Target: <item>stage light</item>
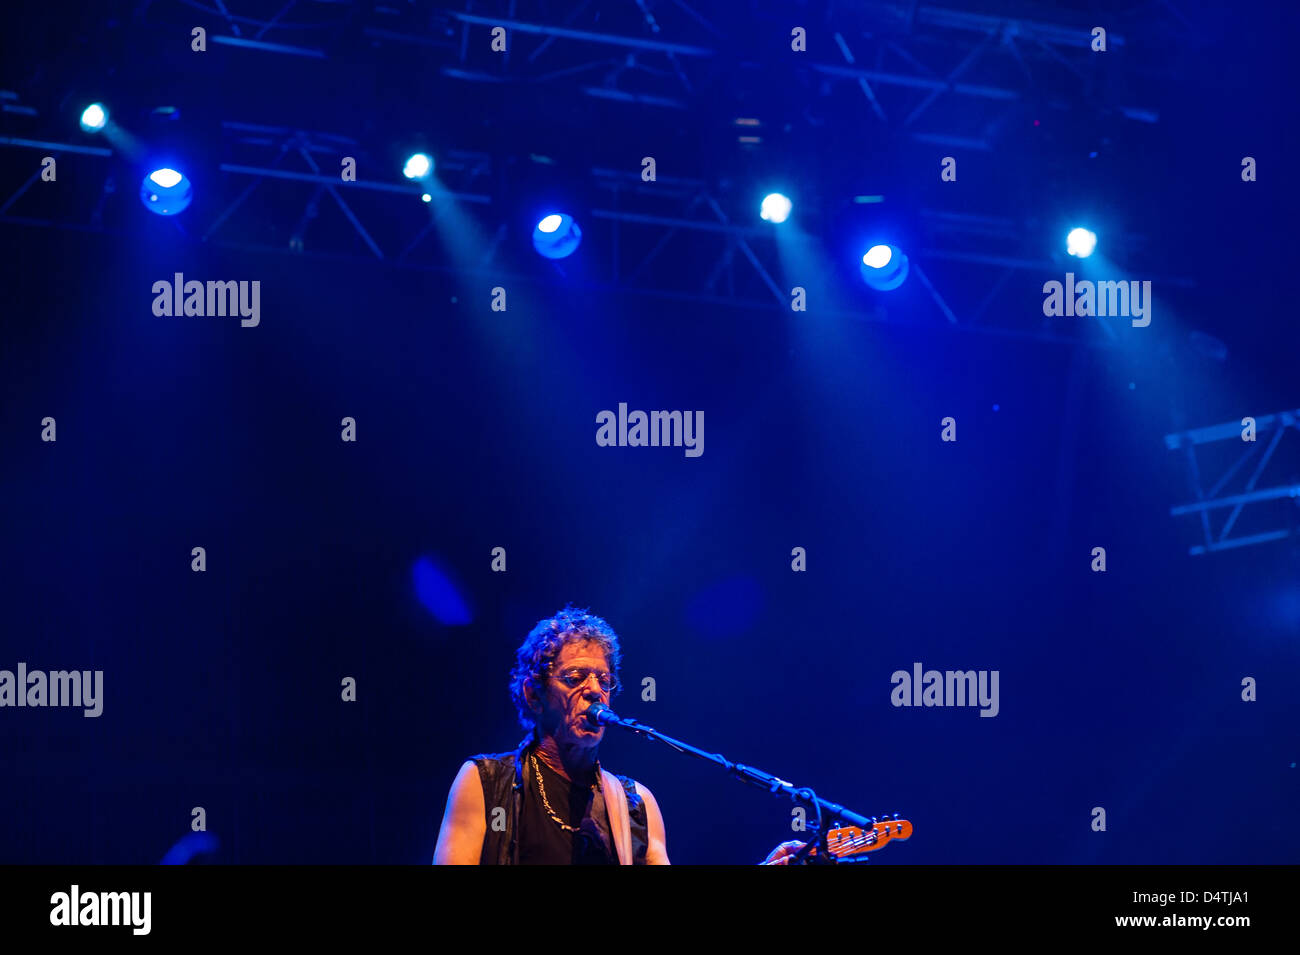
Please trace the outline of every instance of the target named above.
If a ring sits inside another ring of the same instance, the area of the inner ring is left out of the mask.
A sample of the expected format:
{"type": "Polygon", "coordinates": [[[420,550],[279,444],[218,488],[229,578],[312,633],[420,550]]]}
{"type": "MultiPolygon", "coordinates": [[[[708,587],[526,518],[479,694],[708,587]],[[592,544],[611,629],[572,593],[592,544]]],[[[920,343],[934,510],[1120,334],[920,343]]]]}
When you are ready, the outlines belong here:
{"type": "Polygon", "coordinates": [[[422,201],[426,203],[430,203],[432,198],[430,193],[424,193],[421,197],[422,201]]]}
{"type": "Polygon", "coordinates": [[[403,173],[407,178],[416,180],[423,179],[430,175],[433,169],[433,160],[429,155],[422,153],[415,153],[408,158],[403,169],[403,173]]]}
{"type": "Polygon", "coordinates": [[[94,103],[87,107],[81,115],[80,122],[81,128],[87,132],[94,133],[103,129],[108,120],[108,111],[101,103],[94,103]]]}
{"type": "Polygon", "coordinates": [[[566,214],[550,214],[538,222],[533,234],[533,243],[537,252],[543,256],[552,259],[565,258],[576,250],[581,240],[581,231],[572,217],[566,214]]]}
{"type": "Polygon", "coordinates": [[[160,862],[161,865],[183,865],[190,864],[195,857],[201,855],[215,855],[219,847],[219,843],[215,835],[206,830],[194,832],[187,833],[171,847],[160,862]]]}
{"type": "Polygon", "coordinates": [[[892,256],[892,251],[888,246],[882,245],[872,246],[863,257],[863,263],[868,266],[877,269],[884,268],[889,262],[892,256]]]}
{"type": "Polygon", "coordinates": [[[766,196],[762,201],[760,213],[762,219],[776,224],[784,223],[789,217],[792,207],[791,200],[783,195],[777,193],[773,193],[766,196]]]}
{"type": "Polygon", "coordinates": [[[141,201],[149,211],[162,216],[176,215],[188,207],[192,199],[192,187],[190,181],[182,174],[171,168],[160,168],[148,174],[142,182],[140,193],[141,201]]]}
{"type": "Polygon", "coordinates": [[[184,177],[178,172],[169,168],[162,168],[151,173],[148,178],[152,182],[156,185],[164,189],[171,188],[179,184],[184,177]]]}
{"type": "Polygon", "coordinates": [[[908,257],[896,247],[879,244],[870,248],[862,257],[860,269],[864,281],[873,288],[882,291],[890,291],[896,289],[906,280],[909,269],[908,257]]]}
{"type": "Polygon", "coordinates": [[[413,567],[413,580],[417,599],[440,624],[447,626],[463,626],[473,622],[473,612],[465,596],[466,591],[448,563],[437,557],[420,556],[413,567]]]}
{"type": "Polygon", "coordinates": [[[1067,236],[1067,254],[1081,258],[1086,258],[1092,254],[1096,246],[1097,238],[1093,232],[1082,228],[1074,228],[1067,236]]]}

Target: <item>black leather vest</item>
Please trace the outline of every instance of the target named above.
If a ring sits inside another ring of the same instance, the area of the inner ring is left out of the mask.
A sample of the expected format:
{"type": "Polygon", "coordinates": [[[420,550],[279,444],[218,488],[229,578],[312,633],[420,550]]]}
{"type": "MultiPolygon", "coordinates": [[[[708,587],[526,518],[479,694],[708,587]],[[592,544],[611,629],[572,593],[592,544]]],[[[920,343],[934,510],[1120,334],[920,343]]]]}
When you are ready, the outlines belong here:
{"type": "MultiPolygon", "coordinates": [[[[526,757],[535,744],[531,734],[523,740],[513,753],[481,754],[470,757],[477,766],[484,796],[486,827],[480,861],[482,865],[498,865],[518,864],[518,835],[521,803],[527,794],[526,782],[531,780],[532,772],[526,757]]],[[[645,800],[635,791],[635,782],[630,778],[616,775],[627,796],[633,861],[638,865],[644,865],[648,843],[645,800]]],[[[602,792],[593,802],[592,817],[606,834],[611,832],[602,792]]]]}

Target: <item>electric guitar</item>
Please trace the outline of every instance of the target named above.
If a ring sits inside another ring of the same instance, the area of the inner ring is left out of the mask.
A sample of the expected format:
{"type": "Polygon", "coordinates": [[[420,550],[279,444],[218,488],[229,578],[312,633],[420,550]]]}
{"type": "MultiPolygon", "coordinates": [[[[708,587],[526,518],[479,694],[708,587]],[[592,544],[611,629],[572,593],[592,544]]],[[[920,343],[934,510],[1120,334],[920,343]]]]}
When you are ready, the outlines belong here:
{"type": "MultiPolygon", "coordinates": [[[[859,856],[878,850],[894,840],[905,840],[911,837],[914,828],[910,821],[899,819],[895,813],[893,819],[886,817],[884,822],[876,822],[874,816],[872,829],[867,830],[854,826],[836,828],[827,832],[827,847],[831,856],[837,861],[854,861],[852,857],[859,856]]],[[[814,847],[809,854],[816,854],[818,848],[814,847]]]]}

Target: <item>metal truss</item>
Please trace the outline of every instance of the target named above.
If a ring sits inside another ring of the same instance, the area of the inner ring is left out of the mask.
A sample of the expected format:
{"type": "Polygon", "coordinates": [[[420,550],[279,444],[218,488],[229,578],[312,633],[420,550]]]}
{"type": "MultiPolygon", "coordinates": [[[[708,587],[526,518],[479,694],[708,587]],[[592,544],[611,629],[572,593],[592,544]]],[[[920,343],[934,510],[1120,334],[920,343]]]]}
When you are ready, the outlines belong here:
{"type": "MultiPolygon", "coordinates": [[[[1293,505],[1300,506],[1300,483],[1284,483],[1262,488],[1257,487],[1265,469],[1272,460],[1286,432],[1300,430],[1300,410],[1286,410],[1279,413],[1256,418],[1255,441],[1243,442],[1243,422],[1232,422],[1166,435],[1165,442],[1170,451],[1184,451],[1194,502],[1175,506],[1171,510],[1171,516],[1198,515],[1205,543],[1189,547],[1190,555],[1199,555],[1300,536],[1300,509],[1289,507],[1282,516],[1288,518],[1287,526],[1231,537],[1231,533],[1246,506],[1289,499],[1293,505]],[[1208,490],[1204,490],[1196,450],[1200,446],[1229,441],[1245,444],[1243,448],[1223,474],[1208,490]],[[1257,458],[1243,489],[1235,493],[1224,493],[1228,484],[1246,464],[1257,458]],[[1211,527],[1210,511],[1230,509],[1216,536],[1211,527]]],[[[1256,506],[1251,513],[1264,510],[1256,506]]]]}
{"type": "MultiPolygon", "coordinates": [[[[857,88],[870,115],[891,131],[921,143],[988,151],[1010,118],[1029,102],[1060,110],[1087,108],[1144,123],[1158,123],[1158,111],[1148,103],[1113,100],[1097,77],[1089,24],[1063,24],[1016,16],[1001,16],[908,3],[861,2],[835,10],[836,23],[824,24],[812,9],[791,9],[787,3],[750,3],[754,20],[772,36],[788,36],[793,25],[809,31],[808,51],[764,66],[791,73],[808,71],[822,83],[799,80],[834,101],[842,89],[857,88]],[[929,129],[921,120],[940,107],[947,108],[929,129]]],[[[482,3],[466,0],[460,8],[448,4],[420,11],[432,24],[416,33],[400,22],[389,28],[367,27],[366,36],[389,43],[445,49],[445,35],[455,33],[454,60],[438,66],[443,75],[467,81],[551,85],[564,82],[582,95],[668,109],[689,110],[702,92],[724,85],[754,53],[735,38],[734,24],[725,31],[684,0],[660,6],[657,19],[643,4],[627,4],[621,19],[605,5],[577,2],[560,23],[514,15],[519,4],[511,2],[508,15],[485,14],[482,3]],[[505,28],[514,46],[505,56],[483,56],[481,30],[505,28]],[[587,23],[594,10],[601,15],[604,30],[587,23]],[[473,27],[481,31],[478,43],[469,42],[473,27]]],[[[1121,33],[1107,35],[1109,50],[1121,52],[1127,43],[1121,33]]],[[[1151,10],[1163,25],[1175,19],[1172,11],[1151,10]]]]}
{"type": "Polygon", "coordinates": [[[344,0],[324,4],[293,0],[214,0],[211,8],[196,0],[153,0],[140,8],[137,18],[174,19],[178,7],[187,21],[204,10],[212,43],[273,54],[321,59],[352,56],[358,41],[399,54],[403,50],[418,54],[425,68],[464,82],[527,84],[560,87],[580,95],[675,110],[697,109],[701,96],[717,91],[762,57],[764,70],[811,74],[818,96],[838,97],[840,90],[859,89],[867,112],[885,126],[918,142],[979,150],[991,150],[1008,119],[1027,102],[1056,109],[1087,108],[1147,124],[1159,121],[1152,104],[1118,97],[1111,89],[1128,89],[1153,68],[1145,63],[1141,73],[1113,64],[1100,75],[1090,46],[1092,26],[1109,27],[1107,56],[1121,56],[1128,42],[1117,26],[1174,32],[1185,46],[1206,42],[1168,0],[1140,5],[1108,25],[1105,16],[1061,22],[1066,14],[1045,3],[1040,16],[1006,15],[884,0],[864,0],[826,12],[773,0],[729,4],[722,26],[686,0],[650,5],[640,1],[614,5],[575,0],[569,5],[521,0],[369,4],[344,0]],[[808,31],[808,51],[778,59],[773,37],[788,53],[790,30],[799,25],[808,31]],[[499,27],[507,31],[506,51],[494,54],[488,46],[488,31],[499,27]],[[922,119],[946,106],[937,123],[926,129],[922,119]]]}
{"type": "MultiPolygon", "coordinates": [[[[1056,108],[1070,108],[1072,100],[1048,84],[1051,74],[1067,73],[1085,102],[1141,122],[1158,122],[1158,112],[1142,103],[1105,104],[1089,68],[1091,34],[1087,28],[905,3],[868,2],[853,5],[854,21],[822,29],[818,23],[803,24],[814,34],[806,68],[833,81],[844,81],[859,88],[872,114],[883,124],[895,126],[920,142],[986,150],[1008,116],[1005,111],[993,116],[978,136],[954,136],[947,128],[925,131],[917,123],[939,101],[952,98],[1013,105],[1041,95],[1056,108]],[[819,38],[834,42],[817,50],[819,38]],[[1000,79],[979,80],[981,72],[1000,79]]],[[[741,53],[718,43],[724,33],[682,0],[676,1],[682,27],[696,26],[694,43],[659,40],[660,26],[650,17],[656,39],[566,26],[589,5],[582,2],[562,24],[480,15],[469,0],[464,10],[442,9],[436,13],[461,26],[460,64],[443,72],[466,79],[501,80],[501,74],[465,71],[468,26],[499,27],[530,38],[543,37],[525,55],[502,61],[514,78],[546,83],[564,77],[603,75],[603,83],[581,85],[582,94],[682,109],[687,104],[674,96],[691,96],[704,86],[690,75],[694,66],[735,60],[741,53]],[[556,68],[556,48],[565,44],[616,51],[614,57],[599,57],[556,68]]],[[[805,14],[757,3],[762,19],[793,24],[805,14]]],[[[1111,49],[1123,49],[1125,37],[1114,33],[1107,37],[1111,49]]]]}
{"type": "MultiPolygon", "coordinates": [[[[290,234],[289,250],[301,253],[306,247],[305,231],[320,214],[319,201],[328,195],[367,250],[380,262],[393,258],[394,248],[385,251],[342,194],[348,192],[409,198],[431,193],[460,202],[487,205],[493,198],[485,192],[467,191],[487,180],[491,173],[491,158],[485,154],[451,150],[438,157],[440,179],[453,178],[466,186],[466,190],[453,190],[431,184],[389,183],[362,176],[355,181],[342,182],[337,165],[343,156],[357,157],[363,152],[361,145],[350,137],[278,127],[227,122],[222,124],[224,135],[238,147],[262,153],[266,160],[262,165],[222,162],[218,171],[249,181],[203,232],[204,241],[215,239],[238,247],[241,239],[228,240],[220,231],[233,218],[227,234],[238,225],[238,211],[262,184],[271,181],[307,183],[315,186],[290,234]],[[324,174],[317,157],[331,165],[324,174]],[[289,156],[296,160],[289,165],[284,162],[289,156]]],[[[395,260],[400,263],[432,228],[432,221],[405,242],[395,260]]]]}
{"type": "MultiPolygon", "coordinates": [[[[206,204],[204,220],[189,211],[172,222],[189,239],[231,249],[377,263],[394,268],[485,275],[527,283],[561,278],[576,285],[647,296],[762,310],[790,309],[792,287],[803,279],[782,272],[775,228],[766,224],[747,226],[733,222],[705,180],[663,176],[648,184],[635,172],[593,166],[587,175],[604,201],[592,205],[583,221],[585,258],[595,264],[572,276],[564,262],[544,261],[527,253],[524,271],[507,272],[494,260],[509,232],[497,200],[493,158],[485,153],[452,149],[439,152],[438,174],[445,186],[367,179],[344,183],[337,172],[340,156],[364,154],[364,147],[349,136],[236,122],[222,122],[222,155],[242,158],[217,164],[220,202],[206,204]],[[423,191],[474,209],[493,238],[475,263],[449,253],[450,236],[439,230],[437,203],[421,204],[423,191]]],[[[990,305],[1014,273],[1027,270],[1050,273],[1057,267],[1049,261],[963,250],[963,240],[912,252],[913,274],[937,307],[935,322],[958,330],[1062,344],[1107,348],[1116,342],[1081,325],[1063,328],[1045,321],[1034,327],[990,320],[990,305]],[[966,315],[950,307],[925,266],[947,261],[989,268],[988,289],[978,307],[966,315]]],[[[0,202],[0,223],[119,234],[125,216],[142,214],[134,205],[134,187],[119,192],[109,169],[87,217],[88,194],[70,207],[42,208],[53,191],[33,190],[40,168],[33,162],[33,172],[0,202]]],[[[987,240],[993,232],[1015,237],[1014,223],[965,214],[924,213],[943,222],[936,235],[960,233],[969,241],[987,240]]],[[[0,137],[0,147],[38,151],[59,157],[79,155],[114,161],[113,149],[0,137]]],[[[813,302],[825,314],[870,321],[915,321],[869,305],[849,311],[828,312],[813,302]]]]}
{"type": "MultiPolygon", "coordinates": [[[[515,0],[381,4],[261,0],[148,0],[131,11],[140,30],[204,22],[211,42],[274,57],[365,62],[415,53],[420,69],[470,84],[506,83],[544,88],[551,95],[626,102],[650,110],[726,110],[721,93],[760,75],[786,75],[812,103],[806,117],[815,126],[820,108],[838,112],[851,105],[902,141],[991,150],[1013,112],[1028,103],[1106,112],[1142,124],[1157,122],[1157,113],[1138,101],[1118,100],[1094,80],[1087,25],[1054,22],[1050,4],[1038,19],[899,2],[863,2],[835,7],[828,16],[772,0],[751,0],[745,24],[721,26],[687,0],[612,5],[515,0]],[[809,32],[809,52],[788,56],[790,28],[799,24],[809,32]],[[505,53],[490,52],[487,31],[499,25],[509,34],[505,53]],[[754,47],[756,36],[781,39],[776,47],[754,47]]],[[[379,262],[390,267],[452,271],[433,207],[422,211],[418,196],[431,187],[372,175],[390,159],[368,156],[356,137],[272,125],[222,122],[214,208],[204,222],[188,211],[174,226],[197,240],[236,248],[379,262]],[[340,155],[359,155],[370,173],[344,183],[337,174],[340,155]]],[[[578,284],[748,308],[788,309],[795,277],[783,275],[773,229],[732,222],[715,181],[665,176],[644,184],[636,174],[597,166],[585,175],[598,197],[583,220],[585,256],[602,267],[596,274],[532,260],[517,279],[543,280],[559,272],[578,284]]],[[[909,251],[916,279],[935,306],[934,322],[956,329],[1099,347],[1114,346],[1114,333],[1106,323],[1028,327],[995,306],[1018,272],[1057,273],[1060,265],[1025,253],[1032,245],[1022,222],[969,212],[926,210],[919,229],[930,244],[909,251]],[[943,292],[963,266],[982,267],[977,306],[952,306],[943,292]]],[[[0,182],[0,222],[110,232],[133,202],[134,184],[118,193],[110,166],[121,157],[108,149],[10,136],[0,146],[111,159],[100,191],[66,207],[44,206],[29,165],[12,187],[0,182]]],[[[436,157],[445,196],[471,208],[493,238],[473,270],[503,274],[495,262],[512,213],[499,155],[444,148],[436,157]]],[[[0,94],[3,113],[31,113],[14,94],[0,94]]],[[[1182,18],[1164,0],[1142,15],[1182,18]]],[[[863,308],[856,318],[884,319],[887,310],[863,308]]],[[[1127,38],[1112,31],[1109,46],[1122,52],[1127,38]]],[[[1160,283],[1187,287],[1191,281],[1173,276],[1160,283]]],[[[737,138],[766,131],[741,127],[737,138]]]]}

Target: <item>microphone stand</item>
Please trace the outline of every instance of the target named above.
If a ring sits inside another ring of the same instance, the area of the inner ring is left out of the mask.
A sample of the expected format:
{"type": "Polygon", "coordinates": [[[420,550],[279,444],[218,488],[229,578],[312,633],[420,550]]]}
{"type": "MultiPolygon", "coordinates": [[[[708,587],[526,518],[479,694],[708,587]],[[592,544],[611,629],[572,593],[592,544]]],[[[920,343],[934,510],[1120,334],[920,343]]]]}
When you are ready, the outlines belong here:
{"type": "Polygon", "coordinates": [[[765,789],[774,795],[784,793],[816,814],[817,822],[812,828],[818,837],[809,840],[791,859],[790,864],[836,864],[842,861],[856,864],[867,861],[867,856],[863,855],[842,860],[835,859],[828,850],[827,841],[830,826],[823,823],[838,820],[860,827],[867,832],[873,831],[874,820],[852,811],[841,805],[819,797],[809,788],[797,788],[792,784],[757,768],[734,762],[717,753],[710,753],[673,738],[631,718],[617,716],[612,710],[605,708],[590,717],[602,725],[616,726],[661,742],[679,752],[712,762],[720,766],[739,781],[765,789]],[[810,855],[814,846],[819,850],[816,855],[810,855]]]}

